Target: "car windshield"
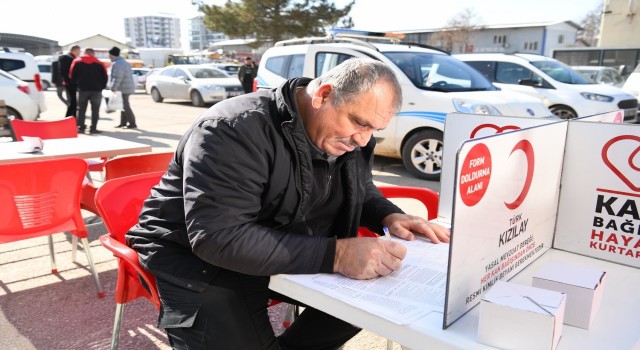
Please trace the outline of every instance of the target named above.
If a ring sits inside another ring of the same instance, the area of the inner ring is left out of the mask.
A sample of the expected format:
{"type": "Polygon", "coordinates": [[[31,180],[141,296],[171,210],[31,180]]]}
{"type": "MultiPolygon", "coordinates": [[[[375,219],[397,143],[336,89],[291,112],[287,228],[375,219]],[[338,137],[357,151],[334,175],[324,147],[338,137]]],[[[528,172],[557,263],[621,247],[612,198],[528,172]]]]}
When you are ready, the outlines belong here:
{"type": "Polygon", "coordinates": [[[451,56],[442,54],[406,52],[385,52],[385,56],[398,66],[415,86],[421,89],[445,92],[474,91],[481,91],[498,90],[487,79],[478,72],[466,64],[451,56]]]}
{"type": "Polygon", "coordinates": [[[557,81],[568,84],[594,84],[594,82],[589,80],[580,74],[564,64],[558,61],[532,61],[531,64],[541,70],[549,76],[557,81]]]}
{"type": "Polygon", "coordinates": [[[196,79],[200,79],[221,78],[227,78],[229,77],[226,73],[216,69],[201,67],[188,68],[191,75],[196,79]]]}

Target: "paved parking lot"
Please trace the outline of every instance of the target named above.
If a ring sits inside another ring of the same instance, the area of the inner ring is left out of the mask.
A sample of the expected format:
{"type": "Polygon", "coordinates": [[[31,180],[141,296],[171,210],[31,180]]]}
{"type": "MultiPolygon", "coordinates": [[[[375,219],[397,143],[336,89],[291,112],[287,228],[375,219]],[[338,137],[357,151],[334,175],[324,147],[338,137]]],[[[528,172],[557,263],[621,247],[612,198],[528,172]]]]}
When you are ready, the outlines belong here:
{"type": "MultiPolygon", "coordinates": [[[[98,237],[105,232],[101,220],[85,212],[90,234],[89,239],[94,261],[106,294],[106,298],[98,299],[91,275],[87,267],[84,252],[79,250],[77,264],[71,261],[71,246],[69,234],[60,233],[53,236],[59,273],[53,276],[50,271],[46,237],[0,245],[0,349],[109,349],[115,306],[113,298],[116,280],[117,262],[109,252],[100,245],[98,237]]],[[[139,93],[131,97],[131,104],[137,118],[138,130],[125,130],[113,128],[119,123],[119,113],[106,114],[103,107],[98,127],[105,135],[148,144],[156,151],[174,150],[182,134],[206,108],[194,107],[185,102],[154,103],[148,95],[139,93]]],[[[156,311],[150,303],[139,299],[126,305],[120,341],[122,349],[169,349],[164,332],[155,327],[156,311]]],[[[400,160],[379,158],[375,161],[374,180],[379,184],[384,184],[429,187],[439,192],[439,183],[421,180],[411,177],[404,169],[400,160]]],[[[360,335],[345,345],[343,349],[386,349],[386,340],[364,330],[360,335]]],[[[54,90],[45,92],[48,109],[40,118],[44,120],[62,119],[66,108],[57,98],[54,90]]],[[[281,331],[280,323],[284,313],[283,307],[277,306],[271,310],[275,331],[281,331]]],[[[403,207],[412,208],[414,203],[399,203],[403,207]]]]}

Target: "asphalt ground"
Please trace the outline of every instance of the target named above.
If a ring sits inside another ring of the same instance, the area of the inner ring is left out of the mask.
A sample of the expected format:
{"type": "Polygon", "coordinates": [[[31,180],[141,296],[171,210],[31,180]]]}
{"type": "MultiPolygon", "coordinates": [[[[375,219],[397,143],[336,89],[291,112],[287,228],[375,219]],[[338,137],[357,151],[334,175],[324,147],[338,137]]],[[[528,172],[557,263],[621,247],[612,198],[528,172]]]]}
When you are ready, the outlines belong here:
{"type": "MultiPolygon", "coordinates": [[[[114,294],[117,275],[117,261],[99,242],[98,237],[106,232],[100,218],[83,211],[89,232],[90,250],[106,296],[98,299],[92,276],[88,268],[85,252],[79,246],[76,263],[71,260],[71,237],[69,233],[61,233],[53,235],[58,274],[51,274],[47,237],[42,237],[0,245],[0,349],[17,349],[21,350],[40,349],[109,349],[115,309],[114,294]]],[[[137,118],[138,130],[113,129],[119,122],[119,113],[105,114],[103,105],[98,127],[105,135],[150,144],[155,152],[174,150],[182,134],[206,108],[193,107],[188,102],[176,102],[154,103],[148,95],[140,92],[131,96],[131,104],[137,118]]],[[[156,327],[157,311],[149,302],[142,298],[126,304],[120,336],[120,349],[170,349],[164,331],[156,327]]],[[[378,184],[384,184],[427,187],[439,191],[439,183],[416,179],[407,173],[398,159],[377,158],[375,162],[374,179],[378,184]]],[[[387,349],[386,339],[367,331],[363,331],[342,347],[346,350],[379,350],[387,349]]],[[[45,92],[48,109],[41,116],[41,120],[54,120],[64,117],[66,108],[57,98],[54,89],[45,92]]],[[[280,304],[269,309],[275,333],[281,332],[286,305],[280,304]]],[[[415,202],[397,203],[416,214],[421,214],[420,210],[414,211],[415,202]]],[[[100,174],[92,174],[99,184],[100,174]]],[[[396,343],[394,349],[401,349],[396,343]]],[[[91,137],[86,134],[78,137],[91,137]]]]}

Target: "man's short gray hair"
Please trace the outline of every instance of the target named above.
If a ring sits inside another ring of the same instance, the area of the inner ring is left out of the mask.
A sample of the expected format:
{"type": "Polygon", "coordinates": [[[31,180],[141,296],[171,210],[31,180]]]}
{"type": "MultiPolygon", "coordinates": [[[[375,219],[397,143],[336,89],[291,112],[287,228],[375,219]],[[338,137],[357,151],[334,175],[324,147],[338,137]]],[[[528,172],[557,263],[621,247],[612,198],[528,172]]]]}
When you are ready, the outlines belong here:
{"type": "Polygon", "coordinates": [[[310,94],[313,94],[322,84],[333,84],[332,103],[335,107],[343,106],[346,103],[353,101],[361,95],[371,90],[375,84],[381,81],[385,81],[390,85],[394,95],[394,105],[396,112],[400,111],[402,104],[402,93],[400,85],[393,71],[384,63],[376,60],[364,58],[352,58],[347,60],[330,70],[310,82],[307,89],[310,94]]]}

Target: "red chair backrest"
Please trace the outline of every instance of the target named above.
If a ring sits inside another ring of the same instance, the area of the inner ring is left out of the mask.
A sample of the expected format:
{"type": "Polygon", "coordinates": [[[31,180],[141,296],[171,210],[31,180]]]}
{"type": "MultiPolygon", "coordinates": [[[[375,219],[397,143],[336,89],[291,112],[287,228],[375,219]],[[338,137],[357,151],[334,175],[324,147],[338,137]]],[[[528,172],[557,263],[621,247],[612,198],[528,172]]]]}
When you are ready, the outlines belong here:
{"type": "Polygon", "coordinates": [[[138,222],[138,216],[142,208],[144,200],[148,198],[152,187],[159,183],[164,171],[160,172],[145,173],[108,180],[103,185],[98,188],[95,197],[96,206],[110,235],[121,243],[125,243],[124,237],[128,230],[138,222]]]}
{"type": "Polygon", "coordinates": [[[60,120],[50,121],[28,121],[16,119],[11,120],[11,125],[14,131],[17,141],[22,141],[22,136],[27,136],[38,137],[42,139],[71,138],[77,137],[78,133],[77,132],[76,120],[72,117],[68,117],[60,120]]]}
{"type": "Polygon", "coordinates": [[[79,238],[87,237],[86,232],[79,205],[82,182],[87,170],[87,165],[84,160],[75,158],[58,159],[20,163],[0,164],[0,243],[9,242],[67,231],[77,231],[79,238]]]}
{"type": "Polygon", "coordinates": [[[163,152],[161,153],[150,153],[118,157],[109,160],[105,165],[106,180],[143,173],[147,173],[161,171],[166,171],[169,163],[173,157],[173,152],[163,152]]]}
{"type": "MultiPolygon", "coordinates": [[[[386,198],[405,198],[418,200],[427,208],[427,220],[431,220],[437,218],[438,212],[438,208],[439,194],[431,189],[425,188],[401,186],[378,186],[378,188],[386,198]]],[[[373,237],[379,236],[364,227],[359,228],[358,236],[373,237]]]]}

